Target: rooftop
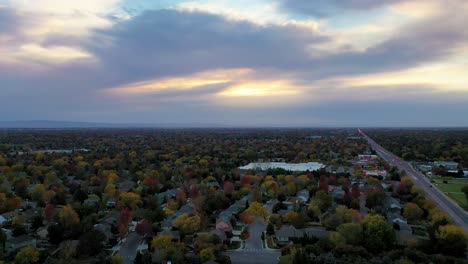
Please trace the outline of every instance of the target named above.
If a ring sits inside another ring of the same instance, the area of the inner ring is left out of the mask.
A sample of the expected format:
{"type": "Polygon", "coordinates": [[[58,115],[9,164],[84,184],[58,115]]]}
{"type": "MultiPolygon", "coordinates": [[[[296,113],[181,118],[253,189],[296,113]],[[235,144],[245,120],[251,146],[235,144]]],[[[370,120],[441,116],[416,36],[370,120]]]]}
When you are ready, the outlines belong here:
{"type": "Polygon", "coordinates": [[[239,167],[239,169],[246,170],[253,169],[257,169],[264,170],[280,168],[283,169],[290,171],[312,171],[321,169],[325,167],[325,165],[321,163],[316,162],[298,163],[275,162],[257,162],[253,163],[249,163],[248,165],[239,167]]]}

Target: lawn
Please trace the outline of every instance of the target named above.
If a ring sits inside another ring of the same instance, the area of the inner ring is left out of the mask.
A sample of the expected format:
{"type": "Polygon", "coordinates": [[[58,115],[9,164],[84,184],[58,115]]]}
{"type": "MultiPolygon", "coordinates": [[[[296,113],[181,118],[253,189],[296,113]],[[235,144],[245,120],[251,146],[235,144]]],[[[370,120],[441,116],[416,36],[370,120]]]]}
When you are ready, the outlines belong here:
{"type": "Polygon", "coordinates": [[[468,185],[468,179],[440,178],[439,176],[438,178],[431,179],[435,186],[436,186],[442,191],[455,201],[462,207],[466,210],[468,211],[468,203],[464,193],[461,192],[461,188],[466,185],[468,185]],[[446,182],[448,183],[443,183],[444,180],[448,181],[446,182]]]}

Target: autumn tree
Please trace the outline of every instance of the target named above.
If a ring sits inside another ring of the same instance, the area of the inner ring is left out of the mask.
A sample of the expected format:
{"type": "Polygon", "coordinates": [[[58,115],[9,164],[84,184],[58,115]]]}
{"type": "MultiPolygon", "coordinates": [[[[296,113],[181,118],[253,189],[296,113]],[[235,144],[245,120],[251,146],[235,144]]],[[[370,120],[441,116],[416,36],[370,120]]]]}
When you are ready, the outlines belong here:
{"type": "Polygon", "coordinates": [[[79,216],[70,205],[67,205],[63,207],[63,209],[59,212],[58,216],[58,220],[60,224],[66,228],[71,228],[75,227],[80,224],[80,220],[79,216]]]}
{"type": "Polygon", "coordinates": [[[190,234],[195,232],[199,230],[201,226],[201,220],[200,216],[196,214],[192,215],[186,214],[182,214],[182,215],[173,220],[172,224],[173,226],[181,231],[186,234],[190,234]]]}
{"type": "Polygon", "coordinates": [[[40,254],[35,248],[31,247],[24,247],[26,248],[22,248],[17,254],[15,258],[15,263],[18,264],[29,264],[38,263],[40,258],[40,254]]]}
{"type": "Polygon", "coordinates": [[[387,250],[392,248],[395,242],[395,234],[393,228],[386,220],[383,216],[379,215],[367,215],[362,222],[363,236],[365,238],[363,244],[369,251],[374,252],[379,252],[383,250],[387,250]]]}
{"type": "Polygon", "coordinates": [[[244,211],[251,216],[266,217],[270,214],[269,213],[268,209],[264,207],[261,203],[253,201],[248,208],[244,211]]]}
{"type": "Polygon", "coordinates": [[[454,221],[450,218],[451,217],[438,208],[433,208],[429,213],[429,220],[433,228],[437,230],[439,227],[440,226],[451,224],[454,221]]]}
{"type": "Polygon", "coordinates": [[[413,203],[407,203],[404,208],[403,211],[403,216],[410,222],[416,222],[422,219],[424,213],[423,211],[417,204],[413,203]]]}
{"type": "Polygon", "coordinates": [[[245,211],[243,212],[239,215],[239,217],[240,221],[246,224],[249,224],[253,222],[253,220],[252,216],[245,211]]]}
{"type": "Polygon", "coordinates": [[[328,194],[329,188],[329,182],[328,178],[324,175],[322,175],[321,177],[320,175],[319,185],[319,189],[323,191],[328,194]]]}
{"type": "Polygon", "coordinates": [[[466,232],[463,228],[453,225],[448,225],[444,226],[440,226],[436,234],[437,243],[437,247],[440,252],[450,255],[458,257],[464,257],[467,248],[468,236],[466,232]]]}
{"type": "Polygon", "coordinates": [[[233,183],[229,181],[225,181],[223,185],[223,189],[226,195],[232,195],[234,191],[235,190],[234,185],[233,183]]]}
{"type": "Polygon", "coordinates": [[[374,208],[378,207],[383,206],[384,201],[386,197],[385,191],[381,188],[374,188],[367,193],[366,202],[366,207],[373,209],[374,208]]]}
{"type": "Polygon", "coordinates": [[[132,218],[131,211],[128,209],[130,208],[123,208],[120,213],[119,216],[119,227],[118,225],[119,232],[121,237],[123,237],[127,234],[132,218]]]}
{"type": "Polygon", "coordinates": [[[319,190],[313,199],[312,203],[316,203],[319,209],[323,212],[324,212],[330,207],[332,203],[332,199],[330,195],[326,192],[322,190],[319,190]]]}
{"type": "Polygon", "coordinates": [[[132,192],[124,192],[119,195],[118,206],[121,208],[129,208],[133,210],[142,205],[142,201],[141,200],[140,195],[137,194],[132,192]]]}
{"type": "Polygon", "coordinates": [[[151,223],[145,219],[141,221],[136,225],[135,231],[141,236],[149,235],[153,232],[152,231],[151,223]]]}
{"type": "Polygon", "coordinates": [[[358,199],[359,199],[360,195],[360,186],[358,184],[354,184],[351,189],[351,194],[353,198],[358,199]]]}
{"type": "Polygon", "coordinates": [[[39,203],[43,203],[44,202],[45,188],[43,184],[36,184],[31,192],[31,198],[35,201],[39,203]]]}

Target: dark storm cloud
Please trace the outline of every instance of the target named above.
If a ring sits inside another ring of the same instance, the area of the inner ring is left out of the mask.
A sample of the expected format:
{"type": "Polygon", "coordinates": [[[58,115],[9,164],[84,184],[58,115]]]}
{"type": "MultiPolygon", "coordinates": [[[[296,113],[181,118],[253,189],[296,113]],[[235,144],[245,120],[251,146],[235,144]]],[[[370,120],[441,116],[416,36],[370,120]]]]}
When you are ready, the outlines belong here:
{"type": "Polygon", "coordinates": [[[173,10],[161,10],[157,11],[148,11],[130,20],[119,23],[108,31],[101,31],[95,36],[96,40],[90,48],[107,67],[115,68],[123,74],[130,75],[135,75],[141,78],[147,76],[159,76],[183,74],[216,68],[263,67],[295,68],[309,56],[306,51],[307,45],[326,42],[328,38],[310,30],[299,26],[277,26],[273,25],[261,26],[245,21],[230,21],[221,16],[206,13],[186,12],[181,12],[173,10]],[[101,39],[111,40],[112,44],[108,46],[102,44],[101,39]]]}
{"type": "Polygon", "coordinates": [[[383,6],[394,3],[406,1],[404,0],[280,0],[279,2],[281,7],[288,11],[301,14],[321,17],[339,13],[348,10],[367,10],[383,6]]]}
{"type": "Polygon", "coordinates": [[[314,44],[321,44],[333,41],[333,36],[326,36],[299,26],[268,25],[261,26],[248,22],[231,21],[216,15],[192,12],[182,12],[171,10],[147,11],[131,20],[117,23],[112,29],[98,32],[90,48],[103,64],[106,69],[110,69],[124,80],[132,79],[137,80],[165,76],[178,75],[219,68],[265,68],[293,72],[307,72],[307,76],[314,78],[332,77],[334,75],[370,73],[402,69],[443,58],[451,54],[454,49],[468,40],[468,35],[464,25],[468,24],[468,19],[462,14],[452,14],[429,19],[402,28],[389,39],[363,51],[344,50],[332,55],[321,55],[321,51],[313,48],[314,44]],[[102,39],[112,42],[108,45],[103,45],[102,39]]]}

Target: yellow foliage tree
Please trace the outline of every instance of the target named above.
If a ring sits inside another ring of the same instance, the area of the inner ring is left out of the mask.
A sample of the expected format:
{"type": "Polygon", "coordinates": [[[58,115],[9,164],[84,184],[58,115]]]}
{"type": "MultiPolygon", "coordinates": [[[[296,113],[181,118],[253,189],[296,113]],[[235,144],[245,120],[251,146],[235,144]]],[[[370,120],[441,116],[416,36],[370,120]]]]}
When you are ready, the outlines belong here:
{"type": "Polygon", "coordinates": [[[40,254],[39,253],[35,248],[29,247],[25,247],[19,251],[15,258],[15,263],[18,264],[29,264],[38,263],[39,261],[40,254]]]}
{"type": "Polygon", "coordinates": [[[158,250],[166,250],[171,246],[172,242],[172,237],[168,235],[163,235],[155,237],[154,237],[151,243],[152,248],[158,250]]]}
{"type": "Polygon", "coordinates": [[[201,226],[201,219],[198,215],[194,215],[190,216],[189,214],[182,214],[182,215],[173,220],[172,225],[180,230],[184,233],[188,234],[193,233],[199,230],[201,226]]]}
{"type": "Polygon", "coordinates": [[[137,194],[132,192],[124,192],[119,195],[119,197],[118,206],[121,208],[127,207],[128,208],[133,209],[132,210],[142,205],[142,203],[140,195],[137,194]]]}
{"type": "Polygon", "coordinates": [[[261,203],[257,202],[252,202],[252,204],[244,211],[247,213],[252,216],[266,217],[270,214],[267,208],[263,207],[263,206],[261,203]]]}
{"type": "Polygon", "coordinates": [[[59,221],[64,227],[69,228],[70,228],[79,224],[80,223],[80,219],[79,216],[70,205],[66,205],[59,213],[58,218],[59,216],[59,221]]]}

